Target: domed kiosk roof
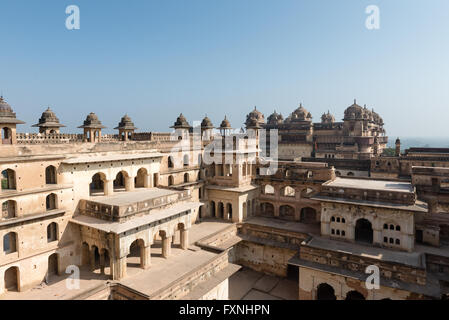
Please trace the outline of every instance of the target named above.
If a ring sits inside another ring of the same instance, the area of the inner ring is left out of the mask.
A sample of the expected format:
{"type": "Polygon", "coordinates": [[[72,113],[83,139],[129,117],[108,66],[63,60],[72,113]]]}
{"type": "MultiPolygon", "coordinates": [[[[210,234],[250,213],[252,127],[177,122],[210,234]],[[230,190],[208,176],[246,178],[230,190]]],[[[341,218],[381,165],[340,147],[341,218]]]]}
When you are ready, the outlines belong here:
{"type": "Polygon", "coordinates": [[[179,117],[177,119],[173,126],[170,127],[176,129],[180,128],[189,129],[191,128],[191,127],[189,123],[187,121],[183,114],[181,113],[179,117]]]}
{"type": "Polygon", "coordinates": [[[129,116],[127,114],[122,117],[120,123],[119,121],[118,127],[117,127],[113,129],[134,130],[138,129],[134,126],[134,124],[129,116]]]}
{"type": "Polygon", "coordinates": [[[65,126],[59,123],[59,119],[58,119],[53,111],[48,106],[47,110],[42,113],[41,118],[40,118],[38,123],[32,126],[33,127],[51,127],[56,128],[65,127],[65,126]]]}
{"type": "Polygon", "coordinates": [[[201,124],[201,128],[204,129],[214,129],[213,124],[210,119],[206,116],[205,117],[202,121],[201,124]]]}
{"type": "Polygon", "coordinates": [[[99,129],[106,128],[106,127],[102,125],[101,121],[99,120],[97,115],[95,113],[91,112],[86,118],[83,125],[77,128],[84,128],[99,129]]]}
{"type": "Polygon", "coordinates": [[[3,96],[0,96],[0,123],[3,124],[22,124],[26,123],[22,121],[17,119],[16,116],[11,107],[4,99],[3,96]]]}

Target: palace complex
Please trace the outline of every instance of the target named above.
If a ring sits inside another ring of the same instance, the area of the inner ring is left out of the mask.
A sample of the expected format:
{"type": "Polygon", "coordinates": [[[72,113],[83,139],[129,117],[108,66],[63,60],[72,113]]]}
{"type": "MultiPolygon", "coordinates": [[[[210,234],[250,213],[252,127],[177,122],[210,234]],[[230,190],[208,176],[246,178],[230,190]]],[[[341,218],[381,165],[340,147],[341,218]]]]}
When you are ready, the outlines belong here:
{"type": "Polygon", "coordinates": [[[45,110],[35,125],[37,133],[24,133],[17,131],[24,123],[2,96],[0,102],[0,167],[1,179],[0,202],[2,210],[0,218],[0,299],[135,299],[150,300],[173,299],[297,299],[301,300],[388,299],[445,299],[449,293],[449,149],[411,148],[403,151],[397,138],[394,156],[383,155],[388,141],[383,120],[375,111],[354,103],[345,110],[343,122],[337,122],[330,112],[323,114],[320,122],[314,123],[310,112],[301,105],[286,118],[276,112],[266,118],[256,108],[247,115],[244,130],[236,132],[226,116],[218,127],[206,116],[198,128],[193,128],[182,114],[175,121],[170,132],[139,132],[127,114],[114,127],[118,134],[101,133],[106,127],[95,113],[88,114],[83,122],[80,118],[79,133],[60,133],[64,126],[50,108],[45,110]],[[378,270],[379,287],[373,289],[366,285],[366,279],[378,270]]]}

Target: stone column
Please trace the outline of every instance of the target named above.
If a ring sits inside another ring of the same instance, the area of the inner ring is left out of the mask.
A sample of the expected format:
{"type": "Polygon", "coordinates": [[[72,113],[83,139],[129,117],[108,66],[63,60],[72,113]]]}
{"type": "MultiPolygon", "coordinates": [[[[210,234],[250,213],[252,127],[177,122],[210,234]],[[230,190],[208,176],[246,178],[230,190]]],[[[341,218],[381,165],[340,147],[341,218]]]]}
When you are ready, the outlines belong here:
{"type": "Polygon", "coordinates": [[[163,258],[167,258],[170,256],[171,250],[171,238],[173,237],[169,237],[165,236],[162,240],[162,256],[163,258]]]}
{"type": "Polygon", "coordinates": [[[95,270],[95,251],[96,250],[92,249],[90,251],[90,270],[93,271],[95,270]]]}
{"type": "Polygon", "coordinates": [[[151,174],[147,174],[149,175],[145,175],[144,178],[144,188],[150,188],[151,186],[151,174]]]}
{"type": "Polygon", "coordinates": [[[185,230],[181,230],[180,235],[181,240],[180,238],[181,249],[186,250],[188,249],[189,245],[189,230],[187,229],[183,229],[185,230]]]}
{"type": "Polygon", "coordinates": [[[113,184],[113,180],[106,180],[102,183],[104,183],[104,193],[107,197],[107,195],[112,195],[114,192],[113,184]]]}
{"type": "Polygon", "coordinates": [[[141,252],[141,266],[143,269],[147,269],[150,268],[151,264],[151,245],[148,245],[150,246],[140,248],[141,252]]]}
{"type": "Polygon", "coordinates": [[[103,249],[100,254],[100,264],[101,274],[105,274],[105,253],[103,249]]]}
{"type": "Polygon", "coordinates": [[[112,276],[113,280],[119,280],[125,277],[126,277],[127,271],[127,261],[126,256],[124,257],[118,258],[113,261],[112,264],[112,276]]]}
{"type": "Polygon", "coordinates": [[[134,177],[130,177],[132,176],[128,177],[125,177],[125,187],[126,191],[133,191],[135,188],[134,177]]]}
{"type": "Polygon", "coordinates": [[[275,217],[279,217],[280,212],[279,214],[279,212],[280,208],[278,204],[277,206],[275,203],[274,208],[274,215],[275,217]]]}
{"type": "Polygon", "coordinates": [[[375,244],[382,245],[383,241],[382,236],[382,229],[373,229],[373,244],[375,244]]]}

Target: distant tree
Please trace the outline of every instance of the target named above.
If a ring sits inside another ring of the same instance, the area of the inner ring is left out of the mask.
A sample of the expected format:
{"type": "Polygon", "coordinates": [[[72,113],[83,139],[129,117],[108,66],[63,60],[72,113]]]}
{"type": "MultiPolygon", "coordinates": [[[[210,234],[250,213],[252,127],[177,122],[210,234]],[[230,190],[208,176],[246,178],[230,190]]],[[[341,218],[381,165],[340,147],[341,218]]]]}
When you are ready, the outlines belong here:
{"type": "Polygon", "coordinates": [[[395,148],[387,148],[383,149],[383,155],[386,156],[395,156],[395,148]]]}

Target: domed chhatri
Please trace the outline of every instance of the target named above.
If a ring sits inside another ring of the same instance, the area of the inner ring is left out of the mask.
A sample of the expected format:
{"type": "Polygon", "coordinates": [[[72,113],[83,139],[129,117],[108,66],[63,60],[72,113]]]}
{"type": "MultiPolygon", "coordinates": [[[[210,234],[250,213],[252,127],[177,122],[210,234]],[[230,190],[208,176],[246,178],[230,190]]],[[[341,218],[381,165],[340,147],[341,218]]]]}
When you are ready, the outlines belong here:
{"type": "Polygon", "coordinates": [[[42,114],[40,119],[38,123],[32,126],[33,127],[38,127],[39,129],[39,133],[44,134],[58,134],[60,133],[60,129],[61,127],[65,127],[65,125],[60,124],[59,120],[56,116],[54,112],[48,107],[42,114]]]}
{"type": "Polygon", "coordinates": [[[0,144],[16,144],[17,140],[16,133],[16,124],[24,124],[25,122],[18,120],[10,105],[4,100],[3,96],[0,96],[0,144]]]}
{"type": "Polygon", "coordinates": [[[301,103],[299,107],[289,116],[290,121],[292,122],[305,121],[310,122],[312,121],[312,117],[311,113],[304,108],[301,103]]]}
{"type": "Polygon", "coordinates": [[[132,138],[133,135],[135,130],[137,130],[137,129],[129,116],[126,113],[121,119],[121,120],[116,128],[113,129],[118,130],[119,130],[119,136],[121,137],[122,141],[127,141],[132,138]]]}
{"type": "Polygon", "coordinates": [[[83,128],[84,130],[84,140],[90,142],[100,142],[101,140],[101,129],[105,128],[107,127],[103,126],[97,115],[95,113],[91,112],[86,118],[83,125],[77,128],[83,128]]]}
{"type": "Polygon", "coordinates": [[[335,121],[335,117],[328,111],[329,112],[325,113],[321,116],[321,121],[323,124],[328,123],[334,123],[335,121]]]}
{"type": "Polygon", "coordinates": [[[201,129],[214,129],[213,124],[210,119],[206,116],[205,117],[202,121],[201,124],[201,129]]]}
{"type": "Polygon", "coordinates": [[[3,124],[22,124],[26,123],[22,121],[17,119],[16,116],[11,107],[5,100],[2,95],[1,97],[0,95],[0,123],[3,124]]]}
{"type": "Polygon", "coordinates": [[[264,115],[259,111],[258,111],[256,106],[255,106],[253,111],[252,111],[247,115],[246,119],[245,124],[248,129],[251,128],[261,128],[261,124],[262,126],[265,122],[264,115]]]}
{"type": "Polygon", "coordinates": [[[231,125],[228,119],[227,120],[227,116],[226,115],[224,119],[221,123],[219,129],[222,136],[228,135],[232,129],[231,125]]]}
{"type": "Polygon", "coordinates": [[[171,128],[178,129],[190,129],[191,127],[189,123],[187,121],[183,114],[181,113],[179,117],[177,119],[173,126],[171,126],[171,128]]]}
{"type": "Polygon", "coordinates": [[[275,110],[267,119],[269,125],[274,125],[281,124],[283,121],[284,120],[282,114],[278,114],[275,110]]]}

